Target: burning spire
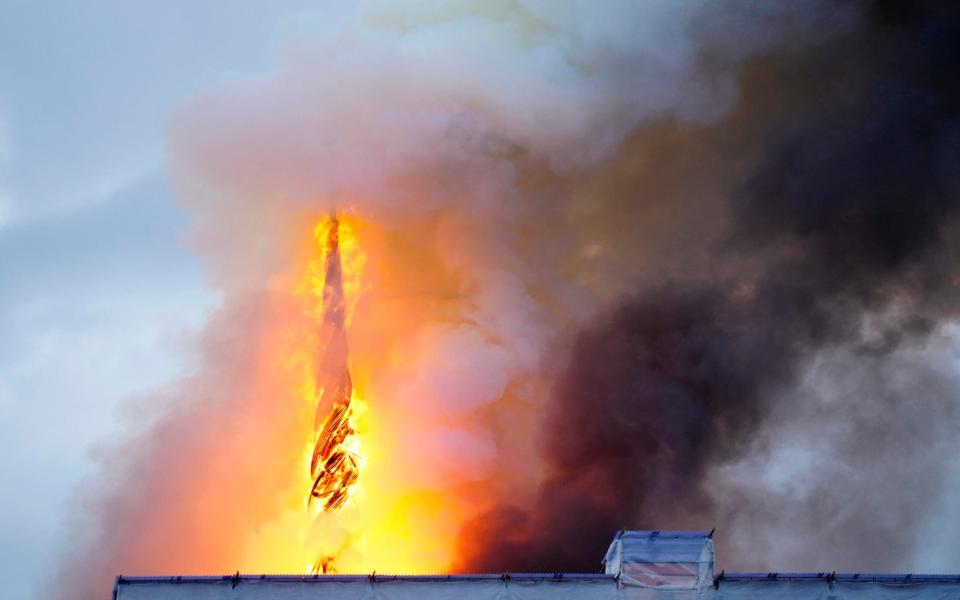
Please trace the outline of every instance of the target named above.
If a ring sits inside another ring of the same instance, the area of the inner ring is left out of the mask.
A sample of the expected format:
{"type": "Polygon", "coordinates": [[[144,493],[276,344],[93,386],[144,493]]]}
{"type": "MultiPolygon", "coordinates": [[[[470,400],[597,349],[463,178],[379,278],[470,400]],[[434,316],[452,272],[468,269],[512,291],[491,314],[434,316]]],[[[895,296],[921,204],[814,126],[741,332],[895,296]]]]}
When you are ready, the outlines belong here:
{"type": "Polygon", "coordinates": [[[316,437],[309,470],[313,481],[307,500],[308,506],[316,499],[325,511],[335,511],[346,502],[351,488],[359,476],[358,454],[351,442],[356,433],[351,423],[353,386],[348,364],[348,348],[345,328],[346,306],[343,288],[343,275],[339,244],[339,222],[335,213],[322,226],[318,236],[324,246],[325,266],[324,284],[321,297],[322,311],[319,351],[316,375],[317,412],[315,422],[316,437]]]}

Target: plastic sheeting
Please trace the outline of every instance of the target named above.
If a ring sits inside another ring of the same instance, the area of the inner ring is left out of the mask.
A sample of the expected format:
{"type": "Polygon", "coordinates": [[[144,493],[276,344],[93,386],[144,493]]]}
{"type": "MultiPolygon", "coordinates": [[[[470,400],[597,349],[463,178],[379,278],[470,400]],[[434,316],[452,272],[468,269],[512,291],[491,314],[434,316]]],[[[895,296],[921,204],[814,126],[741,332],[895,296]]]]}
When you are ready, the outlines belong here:
{"type": "Polygon", "coordinates": [[[669,590],[698,589],[712,584],[715,555],[710,532],[655,531],[621,531],[613,540],[603,560],[605,573],[616,576],[623,585],[669,590]]]}
{"type": "Polygon", "coordinates": [[[546,575],[419,577],[352,577],[334,576],[304,577],[250,576],[234,579],[230,577],[190,578],[125,578],[119,581],[115,591],[117,600],[519,600],[749,600],[793,598],[800,600],[955,600],[960,597],[960,576],[879,576],[875,579],[855,575],[729,575],[702,589],[668,590],[618,585],[614,576],[594,575],[546,575]]]}

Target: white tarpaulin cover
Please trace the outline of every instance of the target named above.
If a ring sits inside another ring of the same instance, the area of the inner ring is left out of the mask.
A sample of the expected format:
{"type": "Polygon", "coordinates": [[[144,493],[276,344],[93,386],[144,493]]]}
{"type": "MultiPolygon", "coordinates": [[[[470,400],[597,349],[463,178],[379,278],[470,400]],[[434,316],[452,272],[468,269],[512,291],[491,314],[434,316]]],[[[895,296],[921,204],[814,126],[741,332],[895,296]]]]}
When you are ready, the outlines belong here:
{"type": "Polygon", "coordinates": [[[605,573],[617,576],[622,585],[672,590],[703,588],[713,583],[714,549],[710,532],[656,531],[620,531],[613,540],[603,560],[605,573]]]}

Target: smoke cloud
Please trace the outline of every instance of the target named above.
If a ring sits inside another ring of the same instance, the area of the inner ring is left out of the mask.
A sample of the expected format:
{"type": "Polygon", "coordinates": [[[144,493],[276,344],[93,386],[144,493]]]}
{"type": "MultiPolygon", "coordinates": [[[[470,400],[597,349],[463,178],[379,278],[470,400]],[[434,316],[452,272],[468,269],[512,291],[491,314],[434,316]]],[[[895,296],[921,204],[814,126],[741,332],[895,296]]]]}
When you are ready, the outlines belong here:
{"type": "Polygon", "coordinates": [[[713,246],[712,273],[658,286],[648,284],[579,334],[566,367],[558,379],[543,436],[548,475],[531,507],[499,505],[467,527],[464,564],[490,570],[594,570],[614,528],[730,528],[718,540],[723,563],[749,569],[903,570],[910,562],[924,519],[942,491],[953,446],[948,441],[956,419],[954,354],[942,329],[956,317],[955,235],[958,186],[952,165],[958,157],[957,91],[948,57],[957,55],[958,12],[937,7],[878,4],[869,7],[855,27],[810,50],[777,49],[751,65],[744,80],[743,107],[762,99],[766,110],[783,110],[745,143],[730,136],[752,134],[737,114],[703,134],[705,143],[760,155],[729,190],[729,223],[713,246]],[[805,97],[771,98],[770,89],[797,86],[791,79],[816,74],[816,90],[800,89],[805,97]]]}
{"type": "Polygon", "coordinates": [[[950,64],[958,49],[958,15],[954,9],[882,3],[857,6],[814,2],[746,8],[738,2],[602,2],[369,3],[338,17],[306,17],[288,26],[275,73],[221,84],[185,106],[171,127],[170,164],[178,199],[193,218],[192,242],[224,300],[201,338],[196,375],[141,403],[122,441],[102,451],[102,473],[83,486],[61,572],[72,596],[97,597],[118,574],[304,570],[300,459],[314,425],[303,374],[311,372],[317,327],[298,282],[310,257],[312,227],[333,208],[351,220],[362,255],[352,266],[363,275],[344,289],[356,302],[347,327],[352,379],[369,407],[363,438],[374,443],[359,482],[387,513],[375,532],[363,513],[317,524],[307,536],[333,540],[345,568],[374,570],[593,571],[618,528],[720,528],[719,557],[727,568],[905,568],[943,489],[956,414],[952,329],[956,308],[957,90],[950,64]]]}

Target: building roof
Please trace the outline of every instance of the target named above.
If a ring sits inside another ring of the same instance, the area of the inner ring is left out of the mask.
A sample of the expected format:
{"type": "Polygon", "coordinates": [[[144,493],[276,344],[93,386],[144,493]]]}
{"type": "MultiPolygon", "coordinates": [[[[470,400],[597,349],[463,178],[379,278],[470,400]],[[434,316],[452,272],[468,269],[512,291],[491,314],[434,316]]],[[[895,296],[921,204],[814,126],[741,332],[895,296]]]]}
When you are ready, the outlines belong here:
{"type": "Polygon", "coordinates": [[[606,573],[586,574],[562,573],[526,573],[431,575],[233,575],[213,576],[117,577],[113,600],[309,600],[515,600],[755,600],[770,598],[828,598],[839,600],[850,598],[932,600],[960,598],[960,574],[804,573],[714,573],[712,533],[702,532],[619,531],[602,561],[606,573]]]}

